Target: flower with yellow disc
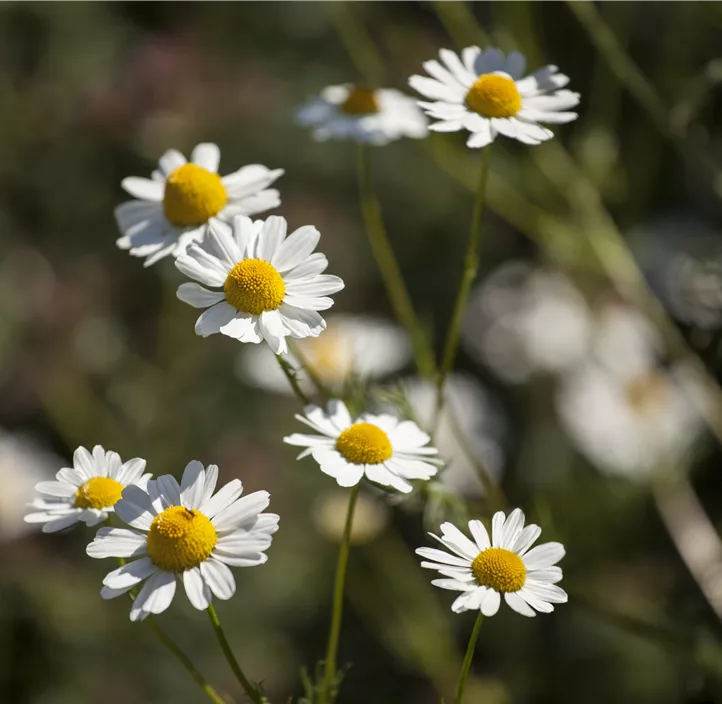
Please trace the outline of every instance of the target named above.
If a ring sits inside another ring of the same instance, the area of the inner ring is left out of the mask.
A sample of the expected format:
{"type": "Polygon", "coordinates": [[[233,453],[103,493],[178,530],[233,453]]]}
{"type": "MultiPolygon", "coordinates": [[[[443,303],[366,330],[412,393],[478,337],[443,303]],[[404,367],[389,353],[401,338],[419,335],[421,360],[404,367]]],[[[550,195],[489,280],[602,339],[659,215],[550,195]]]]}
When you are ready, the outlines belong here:
{"type": "Polygon", "coordinates": [[[199,461],[191,461],[184,470],[180,485],[172,475],[165,475],[148,482],[147,491],[135,486],[126,489],[116,507],[116,513],[130,528],[101,528],[86,551],[93,558],[137,558],[110,572],[103,581],[102,598],[111,599],[126,593],[144,581],[132,604],[130,618],[137,621],[166,610],[172,602],[178,581],[182,583],[191,604],[198,610],[207,609],[213,597],[229,600],[235,592],[235,580],[229,566],[244,567],[260,565],[268,561],[265,552],[270,546],[280,518],[276,514],[263,513],[271,500],[267,491],[259,491],[242,497],[242,482],[236,478],[215,492],[219,467],[210,464],[206,470],[199,461]]]}
{"type": "Polygon", "coordinates": [[[326,87],[319,96],[302,105],[297,112],[297,121],[303,126],[312,127],[315,140],[344,139],[381,146],[403,137],[418,139],[426,137],[428,120],[412,98],[394,89],[374,89],[361,85],[346,84],[326,87]]]}
{"type": "Polygon", "coordinates": [[[199,283],[182,283],[177,292],[178,298],[192,306],[207,309],[196,321],[196,334],[205,337],[219,332],[242,342],[259,343],[265,340],[276,355],[288,353],[287,337],[297,338],[316,337],[327,327],[325,321],[318,311],[330,308],[334,301],[328,296],[344,288],[343,280],[335,276],[322,274],[329,263],[322,253],[312,253],[321,236],[314,226],[304,226],[286,237],[287,226],[285,218],[273,215],[265,221],[253,221],[246,217],[235,217],[232,228],[218,222],[211,225],[202,244],[189,247],[188,252],[176,260],[176,268],[199,283]],[[222,289],[216,292],[199,284],[222,289]]]}
{"type": "Polygon", "coordinates": [[[330,400],[325,411],[317,406],[308,406],[297,419],[316,431],[319,435],[293,434],[283,439],[285,443],[306,448],[299,454],[298,459],[311,454],[324,473],[334,478],[340,486],[349,487],[358,484],[364,475],[372,482],[407,493],[413,489],[410,480],[428,480],[437,473],[437,449],[428,445],[430,438],[412,421],[402,421],[390,414],[364,414],[354,420],[343,402],[339,400],[330,400]]]}
{"type": "Polygon", "coordinates": [[[533,617],[536,611],[544,613],[553,612],[555,603],[566,603],[567,593],[555,584],[562,579],[562,569],[555,565],[565,554],[564,548],[558,541],[531,547],[541,534],[540,526],[532,524],[524,526],[525,518],[521,509],[514,509],[507,518],[502,511],[493,515],[491,540],[483,523],[478,520],[469,521],[468,525],[473,541],[452,524],[447,522],[441,525],[442,537],[429,534],[451,552],[430,548],[418,548],[416,553],[427,560],[421,563],[422,567],[437,570],[444,578],[431,581],[434,586],[463,593],[452,603],[452,610],[457,613],[469,610],[479,610],[486,616],[494,616],[499,609],[502,593],[508,606],[522,615],[533,617]]]}
{"type": "Polygon", "coordinates": [[[430,77],[415,75],[409,79],[409,85],[432,102],[419,101],[419,105],[431,117],[438,121],[428,126],[431,131],[446,132],[468,130],[471,134],[466,145],[475,149],[488,145],[500,134],[530,145],[535,145],[552,138],[554,134],[539,123],[557,124],[571,122],[577,118],[577,114],[569,110],[579,104],[579,93],[561,89],[570,81],[568,77],[559,73],[556,66],[548,65],[522,79],[527,59],[517,51],[506,56],[494,47],[483,51],[475,46],[464,48],[460,56],[446,48],[439,51],[441,63],[435,60],[426,61],[423,65],[430,77]]]}
{"type": "Polygon", "coordinates": [[[144,459],[135,458],[123,463],[117,453],[105,450],[98,445],[93,448],[92,454],[84,447],[78,447],[73,456],[73,467],[60,469],[56,475],[56,480],[39,482],[35,488],[39,495],[30,505],[33,511],[24,517],[26,523],[43,524],[43,533],[53,533],[80,522],[92,527],[108,518],[125,487],[133,485],[144,485],[152,475],[144,473],[146,463],[144,459]]]}
{"type": "Polygon", "coordinates": [[[189,244],[201,240],[208,224],[216,220],[229,221],[235,215],[253,215],[280,206],[279,191],[267,188],[285,172],[281,169],[271,170],[260,164],[248,165],[224,177],[217,174],[221,152],[216,144],[204,143],[196,146],[192,152],[190,163],[178,150],[169,150],[160,159],[158,169],[152,172],[152,178],[128,177],[122,181],[122,188],[136,199],[120,204],[115,211],[116,220],[123,235],[116,243],[122,249],[129,250],[131,255],[145,259],[144,265],[149,266],[169,255],[176,257],[184,252],[189,244]]]}

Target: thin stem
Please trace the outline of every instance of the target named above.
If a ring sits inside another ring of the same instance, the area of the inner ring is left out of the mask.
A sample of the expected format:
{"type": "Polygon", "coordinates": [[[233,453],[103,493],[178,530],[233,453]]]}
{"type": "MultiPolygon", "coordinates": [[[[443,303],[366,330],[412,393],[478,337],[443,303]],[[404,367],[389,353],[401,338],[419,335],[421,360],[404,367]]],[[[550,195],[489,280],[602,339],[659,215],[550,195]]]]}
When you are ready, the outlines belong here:
{"type": "Polygon", "coordinates": [[[309,405],[312,401],[301,388],[296,377],[295,372],[289,363],[280,355],[275,355],[283,372],[290,384],[294,393],[304,405],[309,405]]]}
{"type": "Polygon", "coordinates": [[[479,248],[482,218],[484,209],[486,189],[489,171],[491,148],[488,146],[483,149],[482,160],[465,261],[461,282],[455,303],[445,343],[441,366],[437,378],[437,394],[436,398],[437,420],[444,402],[443,392],[445,380],[453,365],[456,355],[461,327],[471,287],[477,272],[479,260],[479,248]]]}
{"type": "Polygon", "coordinates": [[[411,339],[418,371],[424,376],[433,376],[435,369],[433,354],[423,330],[420,325],[409,293],[406,287],[382,220],[380,208],[375,192],[371,173],[369,148],[360,144],[358,155],[358,176],[360,201],[370,245],[384,282],[391,305],[397,318],[409,335],[411,339]]]}
{"type": "Polygon", "coordinates": [[[210,701],[216,704],[227,704],[227,701],[223,699],[211,685],[207,683],[203,676],[184,653],[156,623],[153,617],[149,617],[144,621],[170,653],[174,655],[191,676],[201,688],[210,701]]]}
{"type": "Polygon", "coordinates": [[[473,631],[469,640],[466,653],[460,674],[455,696],[454,704],[462,704],[465,687],[474,653],[480,630],[484,617],[480,610],[474,626],[473,631]]]}
{"type": "Polygon", "coordinates": [[[256,704],[264,704],[264,698],[262,698],[257,689],[247,678],[240,667],[234,655],[220,623],[220,621],[212,604],[210,604],[207,610],[216,635],[225,657],[238,681],[250,699],[256,704]]]}
{"type": "Polygon", "coordinates": [[[360,488],[360,482],[351,490],[341,546],[340,547],[335,579],[331,622],[324,668],[324,677],[321,695],[321,704],[331,703],[334,698],[332,692],[333,683],[336,673],[336,659],[342,620],[343,600],[346,572],[350,548],[350,541],[354,512],[360,488]]]}

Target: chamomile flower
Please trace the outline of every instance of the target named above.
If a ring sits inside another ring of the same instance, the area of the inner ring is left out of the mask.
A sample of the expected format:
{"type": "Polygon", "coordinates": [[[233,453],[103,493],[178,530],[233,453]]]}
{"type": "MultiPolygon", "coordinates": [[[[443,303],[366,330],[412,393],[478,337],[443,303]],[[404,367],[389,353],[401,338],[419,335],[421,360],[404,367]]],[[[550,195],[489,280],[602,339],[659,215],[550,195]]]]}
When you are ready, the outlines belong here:
{"type": "Polygon", "coordinates": [[[196,320],[196,334],[205,337],[219,332],[242,342],[259,343],[265,340],[276,355],[288,352],[286,337],[299,338],[316,337],[325,329],[326,323],[318,311],[330,308],[334,302],[328,296],[344,288],[343,280],[335,276],[322,274],[329,262],[321,252],[312,254],[321,235],[314,226],[303,226],[286,238],[286,219],[273,215],[265,221],[256,221],[240,216],[234,219],[232,228],[218,221],[209,226],[207,235],[201,245],[191,245],[186,253],[176,258],[176,266],[181,272],[207,286],[222,288],[214,292],[196,283],[182,283],[177,292],[178,298],[195,307],[208,309],[196,320]]]}
{"type": "Polygon", "coordinates": [[[180,485],[172,475],[165,475],[148,482],[147,489],[129,486],[116,506],[116,514],[132,528],[101,528],[87,548],[88,555],[95,558],[138,558],[110,572],[103,581],[102,598],[111,599],[126,593],[145,580],[131,607],[130,620],[137,621],[164,611],[169,607],[175,594],[177,582],[181,582],[192,605],[199,610],[207,609],[213,596],[227,601],[235,592],[235,580],[229,566],[244,567],[260,565],[268,561],[265,552],[270,546],[279,520],[278,515],[261,512],[269,505],[270,497],[267,491],[258,491],[241,498],[243,488],[240,480],[234,479],[214,494],[219,468],[210,464],[206,470],[199,461],[191,461],[185,468],[180,485]]]}
{"type": "Polygon", "coordinates": [[[151,179],[139,177],[127,177],[122,182],[123,189],[136,199],[118,205],[115,211],[116,220],[123,235],[116,244],[134,256],[145,258],[144,266],[149,266],[169,255],[176,257],[184,252],[189,244],[201,240],[207,225],[217,219],[228,222],[234,215],[252,215],[280,206],[279,191],[267,188],[285,172],[281,169],[271,170],[259,164],[248,165],[222,178],[217,172],[220,160],[220,150],[216,144],[204,143],[196,146],[192,152],[190,163],[178,150],[169,150],[160,159],[158,169],[153,171],[151,179]]]}
{"type": "Polygon", "coordinates": [[[91,453],[81,445],[75,452],[73,458],[73,467],[60,469],[56,475],[56,480],[39,482],[35,488],[39,495],[29,506],[35,510],[25,516],[25,522],[43,524],[43,533],[54,533],[81,521],[91,527],[107,519],[108,515],[113,512],[122,492],[126,487],[145,484],[151,475],[143,475],[146,463],[144,459],[135,458],[123,463],[117,453],[105,450],[98,444],[91,453]]]}
{"type": "Polygon", "coordinates": [[[566,554],[563,545],[554,541],[531,548],[542,532],[538,525],[531,524],[524,527],[525,518],[521,509],[514,509],[507,518],[502,511],[493,515],[491,540],[483,523],[478,520],[469,521],[468,525],[473,541],[451,523],[441,524],[442,537],[429,534],[451,552],[425,547],[416,549],[416,553],[427,560],[421,563],[422,567],[437,570],[444,578],[431,581],[434,586],[463,593],[452,603],[452,611],[459,613],[469,610],[479,610],[486,616],[494,616],[499,609],[502,593],[506,602],[514,611],[529,617],[536,616],[535,611],[546,613],[554,611],[554,604],[567,602],[567,593],[555,584],[562,579],[562,569],[555,564],[566,554]]]}
{"type": "Polygon", "coordinates": [[[296,114],[300,125],[312,127],[314,138],[319,141],[331,139],[348,139],[381,146],[402,137],[422,138],[427,135],[427,120],[414,99],[394,89],[373,89],[358,85],[347,84],[326,87],[318,97],[301,106],[296,114]]]}
{"type": "Polygon", "coordinates": [[[552,138],[554,133],[538,123],[566,123],[577,119],[577,113],[568,111],[579,103],[580,94],[566,90],[559,90],[569,82],[569,77],[559,73],[556,66],[548,65],[522,79],[527,59],[516,51],[506,56],[496,48],[483,50],[472,46],[464,49],[460,56],[446,48],[439,51],[442,64],[435,60],[425,61],[423,66],[431,78],[415,75],[409,79],[409,85],[432,102],[418,101],[428,115],[438,121],[428,126],[431,131],[446,132],[466,130],[472,133],[467,142],[467,147],[478,148],[488,145],[500,134],[533,146],[552,138]]]}
{"type": "MultiPolygon", "coordinates": [[[[408,337],[403,329],[390,321],[365,315],[338,314],[329,316],[324,334],[316,338],[309,338],[299,341],[298,350],[305,366],[309,366],[326,386],[340,393],[346,383],[353,379],[366,380],[381,378],[397,371],[407,363],[411,355],[411,348],[408,337]]],[[[254,347],[245,349],[239,359],[238,372],[240,377],[258,387],[282,394],[293,395],[293,391],[276,359],[263,348],[254,347]]],[[[304,391],[313,391],[315,385],[299,369],[299,382],[304,391]]],[[[293,367],[299,363],[289,354],[289,362],[293,367]]]]}
{"type": "Polygon", "coordinates": [[[437,450],[428,445],[430,438],[413,421],[402,421],[390,414],[364,414],[355,420],[351,416],[345,404],[339,400],[330,400],[325,411],[317,406],[309,406],[297,418],[320,435],[293,434],[283,439],[285,443],[306,448],[299,454],[298,459],[311,454],[324,473],[334,478],[340,486],[349,487],[356,485],[364,475],[372,482],[407,493],[412,490],[411,479],[428,480],[437,473],[437,450]]]}

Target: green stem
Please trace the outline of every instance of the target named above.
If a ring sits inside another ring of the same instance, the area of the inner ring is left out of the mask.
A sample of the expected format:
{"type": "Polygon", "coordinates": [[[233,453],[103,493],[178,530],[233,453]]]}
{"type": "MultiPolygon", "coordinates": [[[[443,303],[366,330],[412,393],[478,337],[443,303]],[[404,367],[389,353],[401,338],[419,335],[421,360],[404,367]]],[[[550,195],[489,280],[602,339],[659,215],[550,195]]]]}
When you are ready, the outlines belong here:
{"type": "Polygon", "coordinates": [[[425,376],[433,376],[435,369],[435,364],[432,351],[419,322],[384,226],[371,175],[369,147],[359,144],[358,161],[358,176],[360,201],[371,249],[382,276],[391,305],[397,318],[409,335],[411,339],[418,371],[425,376]]]}
{"type": "Polygon", "coordinates": [[[305,406],[311,404],[311,400],[305,392],[301,388],[299,384],[294,371],[289,363],[280,355],[275,355],[283,372],[290,384],[294,393],[305,406]]]}
{"type": "Polygon", "coordinates": [[[335,578],[332,612],[332,616],[324,668],[324,677],[321,695],[321,704],[331,703],[335,699],[332,690],[336,672],[336,659],[342,620],[344,587],[350,547],[351,532],[355,507],[360,488],[360,482],[351,491],[342,540],[340,548],[335,578]]]}
{"type": "Polygon", "coordinates": [[[441,366],[437,378],[437,394],[436,398],[437,420],[444,403],[444,397],[443,393],[445,380],[453,365],[456,355],[461,327],[471,287],[477,272],[479,260],[479,248],[482,218],[484,209],[486,189],[489,171],[491,148],[488,146],[483,149],[481,166],[464,267],[461,282],[455,303],[445,343],[441,366]]]}
{"type": "Polygon", "coordinates": [[[466,653],[460,674],[455,696],[454,704],[462,704],[465,687],[474,653],[480,630],[484,617],[480,610],[471,635],[469,640],[466,653]]]}
{"type": "Polygon", "coordinates": [[[228,704],[209,683],[208,684],[202,675],[185,654],[155,622],[154,617],[149,617],[144,621],[170,653],[174,655],[190,675],[203,691],[209,700],[215,704],[228,704]]]}
{"type": "Polygon", "coordinates": [[[207,610],[216,635],[225,657],[238,681],[241,685],[243,689],[254,704],[264,704],[264,699],[259,693],[256,687],[250,682],[241,669],[234,655],[223,630],[216,612],[212,604],[210,604],[207,610]]]}

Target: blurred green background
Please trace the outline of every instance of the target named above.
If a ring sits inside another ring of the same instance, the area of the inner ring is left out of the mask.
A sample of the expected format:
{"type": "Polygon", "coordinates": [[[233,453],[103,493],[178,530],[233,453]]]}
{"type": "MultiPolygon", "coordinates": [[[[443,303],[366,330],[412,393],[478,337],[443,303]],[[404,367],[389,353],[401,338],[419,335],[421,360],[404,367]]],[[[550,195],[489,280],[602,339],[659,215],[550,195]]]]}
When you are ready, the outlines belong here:
{"type": "MultiPolygon", "coordinates": [[[[718,243],[721,211],[710,160],[721,159],[722,6],[718,3],[605,3],[597,7],[616,38],[656,88],[667,117],[639,89],[635,98],[600,54],[572,9],[564,3],[309,3],[4,3],[0,7],[0,428],[43,448],[45,469],[65,466],[76,446],[101,444],[126,458],[144,456],[152,473],[180,473],[190,458],[220,465],[222,480],[241,477],[248,491],[268,488],[281,523],[265,567],[237,571],[238,594],[217,608],[244,667],[277,703],[301,695],[298,669],[313,666],[324,651],[337,546],[318,503],[334,486],[309,459],[299,464],[280,438],[296,429],[297,401],[244,384],[235,372],[240,345],[227,338],[194,336],[195,311],[174,298],[182,277],[167,259],[149,270],[115,246],[114,206],[125,199],[119,183],[127,175],[149,175],[162,151],[214,140],[222,148],[221,174],[252,162],[287,170],[277,185],[290,227],[315,224],[332,272],[347,281],[333,310],[392,315],[368,246],[357,201],[353,143],[316,143],[293,122],[296,107],[328,84],[365,79],[406,90],[406,80],[442,47],[485,42],[470,16],[506,51],[516,47],[527,55],[529,70],[554,62],[582,95],[579,121],[555,128],[557,140],[532,149],[508,141],[495,147],[479,280],[507,260],[522,259],[563,271],[589,301],[617,294],[597,256],[615,249],[607,213],[631,244],[644,231],[645,252],[665,253],[658,223],[693,219],[718,243]],[[589,232],[603,238],[599,250],[590,245],[589,232]]],[[[462,351],[457,366],[482,383],[507,427],[501,442],[504,492],[568,550],[563,565],[571,602],[551,615],[528,621],[506,609],[483,625],[468,692],[469,703],[574,702],[722,702],[722,631],[718,618],[675,550],[648,484],[603,474],[575,448],[555,413],[555,382],[541,374],[522,384],[507,383],[474,356],[462,351]]],[[[83,554],[93,531],[81,527],[53,537],[20,530],[25,496],[0,503],[0,701],[15,704],[79,704],[87,702],[203,702],[203,695],[143,626],[129,623],[127,603],[98,598],[101,579],[111,566],[83,554]]],[[[339,662],[351,662],[339,703],[423,704],[451,695],[474,615],[450,613],[451,594],[432,588],[412,551],[445,511],[421,499],[388,508],[389,520],[353,549],[339,662]]],[[[463,149],[463,135],[451,134],[374,149],[374,168],[386,224],[417,308],[440,349],[461,268],[479,154],[463,149]]],[[[204,615],[192,610],[181,593],[160,621],[222,691],[242,700],[204,615]]],[[[722,519],[718,444],[704,440],[692,463],[692,481],[714,525],[722,519]]],[[[681,319],[671,324],[714,376],[720,369],[718,327],[681,319]]],[[[3,494],[23,483],[28,467],[7,451],[0,461],[3,494]]],[[[470,514],[490,516],[484,498],[472,497],[470,514]]],[[[611,254],[617,284],[625,283],[623,257],[611,254]]],[[[680,356],[672,344],[662,364],[680,356]]]]}

